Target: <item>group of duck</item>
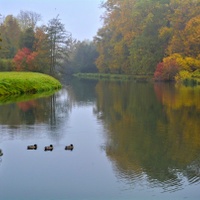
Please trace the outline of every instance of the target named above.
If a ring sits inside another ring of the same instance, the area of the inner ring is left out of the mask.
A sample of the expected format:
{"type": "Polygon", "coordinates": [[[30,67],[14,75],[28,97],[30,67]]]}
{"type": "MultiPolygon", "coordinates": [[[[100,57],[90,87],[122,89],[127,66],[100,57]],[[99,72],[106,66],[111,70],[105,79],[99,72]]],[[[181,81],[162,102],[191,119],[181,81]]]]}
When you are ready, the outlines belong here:
{"type": "MultiPolygon", "coordinates": [[[[38,147],[37,144],[33,144],[35,145],[31,145],[27,146],[27,150],[37,150],[38,147]]],[[[54,148],[52,144],[48,145],[50,146],[45,146],[44,149],[44,151],[53,151],[54,148]]],[[[65,150],[71,150],[71,152],[74,148],[73,144],[69,144],[71,145],[65,146],[65,150]]]]}
{"type": "MultiPolygon", "coordinates": [[[[31,145],[27,146],[27,150],[37,150],[37,146],[38,148],[37,144],[33,144],[35,145],[31,145]]],[[[45,146],[44,149],[44,151],[53,151],[54,148],[52,144],[48,145],[50,146],[45,146]]],[[[71,145],[65,146],[65,150],[71,150],[71,152],[74,148],[73,144],[69,144],[71,145]]],[[[3,152],[1,148],[0,151],[0,157],[3,156],[3,152]]]]}

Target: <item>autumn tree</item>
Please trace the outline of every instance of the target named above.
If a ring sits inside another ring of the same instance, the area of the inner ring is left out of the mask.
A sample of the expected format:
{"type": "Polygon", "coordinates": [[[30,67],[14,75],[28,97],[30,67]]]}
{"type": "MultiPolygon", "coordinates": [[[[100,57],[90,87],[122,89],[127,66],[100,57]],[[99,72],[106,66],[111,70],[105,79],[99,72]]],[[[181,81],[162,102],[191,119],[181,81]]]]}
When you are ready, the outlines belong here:
{"type": "Polygon", "coordinates": [[[41,27],[37,27],[34,33],[32,29],[33,28],[29,28],[31,34],[26,33],[26,34],[24,38],[25,39],[22,48],[18,51],[13,60],[14,60],[15,66],[15,70],[19,71],[20,70],[27,71],[32,71],[45,73],[49,73],[50,65],[50,60],[49,41],[48,36],[46,32],[46,28],[47,27],[43,26],[41,27]],[[27,39],[30,38],[30,40],[27,39]]]}
{"type": "Polygon", "coordinates": [[[190,60],[190,69],[197,69],[196,60],[199,60],[200,51],[199,40],[199,11],[200,7],[199,0],[154,0],[148,1],[142,0],[138,1],[134,0],[127,0],[123,1],[119,0],[108,0],[101,5],[105,10],[103,17],[104,22],[103,27],[99,29],[95,40],[99,56],[96,61],[99,72],[110,73],[146,74],[153,74],[158,63],[162,62],[163,58],[168,57],[174,54],[178,54],[182,56],[182,59],[190,60]],[[193,62],[194,66],[192,68],[191,66],[193,62]]]}
{"type": "Polygon", "coordinates": [[[101,71],[113,73],[127,73],[132,74],[141,73],[139,74],[153,73],[156,65],[162,58],[164,54],[164,47],[165,43],[159,38],[159,28],[167,24],[166,18],[164,17],[167,12],[167,4],[169,4],[169,0],[145,1],[125,0],[127,1],[113,0],[108,0],[103,5],[106,11],[103,17],[104,21],[103,27],[98,31],[96,39],[99,56],[96,62],[98,69],[101,71]]]}
{"type": "Polygon", "coordinates": [[[8,58],[13,58],[19,47],[20,29],[17,20],[14,16],[10,15],[9,15],[2,21],[4,22],[0,25],[0,29],[2,40],[4,41],[2,44],[2,49],[1,53],[0,58],[5,58],[10,59],[8,58]]]}
{"type": "Polygon", "coordinates": [[[50,58],[49,60],[51,53],[50,55],[49,46],[48,36],[46,32],[46,28],[43,26],[41,27],[37,27],[35,33],[34,37],[35,37],[34,43],[33,45],[33,49],[37,52],[37,56],[35,58],[35,65],[36,69],[40,72],[47,73],[49,73],[50,69],[50,58]]]}
{"type": "Polygon", "coordinates": [[[183,44],[184,46],[184,55],[189,56],[195,58],[197,58],[200,54],[200,15],[194,17],[190,20],[187,23],[183,32],[184,38],[183,44]]]}
{"type": "Polygon", "coordinates": [[[155,71],[154,75],[154,79],[157,81],[173,81],[175,80],[175,76],[176,76],[179,70],[180,66],[175,57],[168,57],[163,59],[163,62],[158,63],[158,64],[155,71]]]}
{"type": "Polygon", "coordinates": [[[133,7],[134,1],[130,0],[123,1],[117,0],[109,0],[101,5],[106,10],[103,16],[104,23],[103,27],[99,30],[95,39],[97,45],[97,49],[99,53],[99,56],[96,62],[98,68],[100,72],[108,73],[106,72],[115,73],[130,73],[130,66],[129,57],[130,55],[129,48],[133,39],[135,35],[133,29],[133,25],[130,20],[132,17],[133,7]]]}
{"type": "Polygon", "coordinates": [[[23,48],[19,50],[18,51],[13,60],[15,64],[15,67],[16,71],[35,71],[35,66],[34,66],[35,64],[34,60],[37,55],[37,53],[35,52],[31,52],[31,50],[27,48],[23,48]]]}
{"type": "MultiPolygon", "coordinates": [[[[170,24],[169,28],[171,29],[171,36],[169,44],[166,50],[167,50],[166,54],[170,55],[175,53],[179,53],[180,54],[185,55],[186,51],[184,43],[190,38],[187,37],[195,37],[195,34],[198,35],[198,26],[199,28],[198,22],[198,18],[200,6],[198,0],[171,0],[169,7],[169,11],[170,11],[169,15],[167,15],[168,21],[169,19],[170,24]],[[195,24],[193,24],[195,20],[191,18],[195,18],[196,20],[195,24]],[[192,30],[188,31],[190,30],[187,28],[192,28],[192,30]]],[[[198,45],[199,40],[196,44],[198,45]]],[[[188,48],[187,50],[187,55],[188,53],[188,48]]],[[[199,50],[198,48],[197,53],[199,50]]]]}

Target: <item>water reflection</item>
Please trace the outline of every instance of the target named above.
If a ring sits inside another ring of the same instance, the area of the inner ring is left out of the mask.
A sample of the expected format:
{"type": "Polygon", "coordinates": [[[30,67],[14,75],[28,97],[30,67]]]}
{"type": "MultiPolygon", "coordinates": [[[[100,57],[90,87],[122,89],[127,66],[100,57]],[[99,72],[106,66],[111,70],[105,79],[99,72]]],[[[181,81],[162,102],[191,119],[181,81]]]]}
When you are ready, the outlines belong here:
{"type": "Polygon", "coordinates": [[[59,131],[60,124],[65,123],[65,121],[68,117],[70,110],[70,105],[67,90],[63,89],[50,96],[46,96],[41,98],[34,99],[26,101],[26,100],[20,102],[7,104],[3,105],[0,105],[0,125],[1,123],[0,130],[1,134],[0,135],[0,139],[2,140],[6,138],[14,139],[27,137],[31,137],[31,132],[37,139],[43,136],[39,135],[38,130],[43,130],[44,133],[49,133],[49,136],[54,138],[56,141],[61,139],[63,136],[63,131],[59,131]],[[26,131],[26,134],[23,132],[26,131]]]}
{"type": "Polygon", "coordinates": [[[85,80],[79,79],[81,80],[73,79],[72,80],[70,86],[66,87],[67,91],[69,95],[69,97],[70,105],[85,106],[83,105],[93,104],[96,100],[96,94],[95,87],[97,83],[97,81],[95,80],[85,80]]]}
{"type": "MultiPolygon", "coordinates": [[[[72,80],[72,83],[52,96],[26,101],[21,101],[0,106],[0,143],[5,155],[0,162],[0,174],[1,178],[0,185],[4,192],[0,194],[0,199],[9,196],[15,196],[14,192],[10,194],[9,184],[20,197],[25,197],[30,196],[34,199],[66,199],[69,195],[75,199],[126,199],[130,199],[148,196],[146,199],[157,199],[149,196],[149,192],[158,195],[161,199],[165,199],[160,194],[160,187],[164,192],[166,199],[174,199],[167,195],[171,192],[177,193],[172,197],[179,195],[178,190],[185,189],[187,185],[192,185],[187,196],[200,184],[200,129],[199,118],[200,114],[199,99],[200,92],[199,88],[178,87],[167,84],[146,84],[141,83],[79,80],[72,80]],[[64,146],[71,143],[75,144],[75,149],[72,154],[64,150],[64,146]],[[38,143],[38,151],[26,151],[27,145],[38,143]],[[44,153],[44,146],[53,144],[55,148],[50,154],[44,153]],[[36,177],[30,185],[26,184],[29,178],[36,177]],[[29,192],[24,196],[24,190],[29,192]],[[48,171],[45,167],[48,162],[48,171]],[[95,189],[101,187],[101,191],[95,189]],[[17,173],[14,169],[19,169],[17,173]],[[15,177],[14,182],[11,177],[15,177]],[[18,182],[20,179],[21,186],[18,182]]],[[[197,190],[192,197],[198,196],[197,190]]]]}
{"type": "Polygon", "coordinates": [[[134,184],[136,182],[146,180],[150,187],[162,187],[164,191],[172,191],[181,189],[187,180],[188,184],[200,183],[200,126],[199,121],[200,113],[199,98],[200,92],[199,88],[177,88],[173,85],[167,84],[160,84],[154,85],[146,84],[105,82],[101,81],[96,87],[97,96],[97,103],[94,111],[98,118],[104,125],[107,132],[106,139],[107,137],[106,153],[112,162],[118,177],[126,182],[134,184]]]}
{"type": "Polygon", "coordinates": [[[11,127],[16,127],[23,124],[28,125],[39,124],[43,123],[48,124],[50,123],[52,125],[58,123],[60,118],[63,114],[68,112],[69,105],[68,100],[69,99],[63,99],[63,95],[64,96],[68,95],[66,90],[61,90],[55,94],[51,96],[25,101],[3,105],[0,106],[1,111],[0,114],[0,124],[3,125],[7,125],[11,127]]]}

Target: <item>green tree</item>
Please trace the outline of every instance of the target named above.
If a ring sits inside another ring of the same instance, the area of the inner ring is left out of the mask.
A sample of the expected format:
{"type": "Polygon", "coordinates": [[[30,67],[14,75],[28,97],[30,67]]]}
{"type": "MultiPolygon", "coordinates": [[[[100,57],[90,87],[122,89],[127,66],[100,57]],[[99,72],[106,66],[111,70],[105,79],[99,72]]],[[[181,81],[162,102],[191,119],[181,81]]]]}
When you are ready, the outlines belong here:
{"type": "Polygon", "coordinates": [[[23,32],[21,33],[20,40],[20,48],[24,48],[25,47],[31,50],[33,50],[34,46],[35,38],[35,33],[32,27],[29,28],[28,28],[23,32]]]}

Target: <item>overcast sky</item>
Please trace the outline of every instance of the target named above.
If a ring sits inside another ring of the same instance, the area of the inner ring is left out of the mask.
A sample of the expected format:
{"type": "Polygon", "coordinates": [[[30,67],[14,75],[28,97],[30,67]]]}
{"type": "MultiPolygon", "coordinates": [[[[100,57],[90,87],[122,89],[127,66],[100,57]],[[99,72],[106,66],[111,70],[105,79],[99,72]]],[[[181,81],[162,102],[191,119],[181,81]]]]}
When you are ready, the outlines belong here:
{"type": "Polygon", "coordinates": [[[19,15],[20,10],[27,11],[33,11],[39,14],[41,14],[44,24],[47,24],[50,19],[55,18],[58,14],[61,21],[65,26],[66,30],[72,33],[72,38],[81,40],[88,39],[92,40],[96,34],[98,29],[102,26],[103,21],[99,18],[103,14],[103,10],[104,9],[100,8],[101,2],[106,0],[0,0],[0,14],[4,16],[11,14],[15,16],[19,15]]]}

